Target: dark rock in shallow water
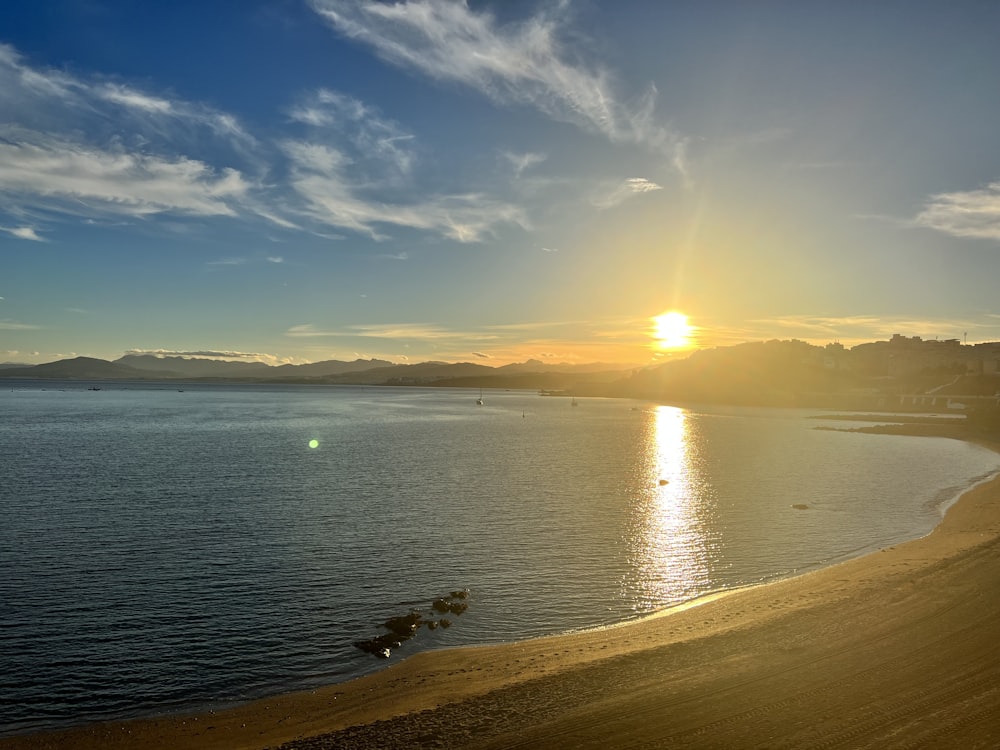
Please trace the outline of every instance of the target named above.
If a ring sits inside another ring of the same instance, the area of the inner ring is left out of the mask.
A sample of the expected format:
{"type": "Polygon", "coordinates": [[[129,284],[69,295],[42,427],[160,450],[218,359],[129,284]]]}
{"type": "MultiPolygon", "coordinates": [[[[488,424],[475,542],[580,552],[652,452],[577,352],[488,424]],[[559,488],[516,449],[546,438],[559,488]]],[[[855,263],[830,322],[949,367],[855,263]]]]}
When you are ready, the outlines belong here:
{"type": "Polygon", "coordinates": [[[808,505],[804,504],[793,504],[791,507],[794,509],[800,510],[804,510],[808,509],[808,505]]]}
{"type": "Polygon", "coordinates": [[[412,611],[408,615],[391,618],[383,623],[385,628],[400,636],[408,638],[414,634],[422,621],[422,617],[420,613],[416,611],[412,611]]]}
{"type": "MultiPolygon", "coordinates": [[[[426,625],[429,630],[451,627],[452,621],[444,617],[438,620],[424,618],[424,613],[413,608],[409,614],[389,618],[381,624],[389,632],[366,640],[354,641],[354,647],[380,658],[389,658],[391,651],[415,636],[421,625],[426,625]]],[[[448,595],[434,599],[430,604],[431,611],[438,613],[460,615],[468,609],[469,590],[453,590],[448,595]]]]}
{"type": "Polygon", "coordinates": [[[361,641],[356,641],[354,644],[356,648],[381,658],[388,658],[391,653],[391,649],[399,647],[401,643],[395,635],[387,634],[361,641]]]}
{"type": "Polygon", "coordinates": [[[462,614],[468,608],[468,604],[463,601],[453,601],[447,598],[438,598],[433,601],[432,608],[439,613],[450,613],[458,615],[462,614]]]}

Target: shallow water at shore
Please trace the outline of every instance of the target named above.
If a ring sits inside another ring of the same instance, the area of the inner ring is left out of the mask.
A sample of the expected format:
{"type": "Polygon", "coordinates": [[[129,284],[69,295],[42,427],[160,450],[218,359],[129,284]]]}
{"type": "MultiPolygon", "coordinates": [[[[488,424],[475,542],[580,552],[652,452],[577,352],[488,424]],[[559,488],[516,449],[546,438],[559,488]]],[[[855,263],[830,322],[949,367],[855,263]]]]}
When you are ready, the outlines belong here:
{"type": "Polygon", "coordinates": [[[7,668],[0,679],[5,704],[0,733],[226,703],[349,678],[383,665],[350,644],[381,632],[380,622],[456,588],[471,590],[470,608],[448,630],[422,631],[399,651],[517,639],[621,621],[710,591],[777,578],[928,532],[940,516],[940,506],[999,465],[996,454],[954,441],[818,431],[805,412],[761,410],[689,410],[612,400],[543,398],[524,392],[487,393],[482,408],[468,390],[188,386],[183,391],[107,385],[102,391],[38,384],[2,394],[0,448],[12,467],[0,493],[6,523],[0,533],[0,655],[7,668]]]}

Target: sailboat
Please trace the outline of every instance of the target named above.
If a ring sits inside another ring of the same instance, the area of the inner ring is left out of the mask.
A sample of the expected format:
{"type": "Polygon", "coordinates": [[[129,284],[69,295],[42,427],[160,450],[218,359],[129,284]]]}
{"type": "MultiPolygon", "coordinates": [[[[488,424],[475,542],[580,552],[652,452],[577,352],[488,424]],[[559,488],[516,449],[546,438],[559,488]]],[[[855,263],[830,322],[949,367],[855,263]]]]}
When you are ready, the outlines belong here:
{"type": "Polygon", "coordinates": [[[480,393],[480,394],[476,401],[477,405],[481,406],[484,405],[483,394],[482,395],[482,390],[481,388],[480,393]]]}
{"type": "Polygon", "coordinates": [[[578,403],[575,397],[575,396],[572,397],[571,406],[575,407],[578,406],[578,403]]]}

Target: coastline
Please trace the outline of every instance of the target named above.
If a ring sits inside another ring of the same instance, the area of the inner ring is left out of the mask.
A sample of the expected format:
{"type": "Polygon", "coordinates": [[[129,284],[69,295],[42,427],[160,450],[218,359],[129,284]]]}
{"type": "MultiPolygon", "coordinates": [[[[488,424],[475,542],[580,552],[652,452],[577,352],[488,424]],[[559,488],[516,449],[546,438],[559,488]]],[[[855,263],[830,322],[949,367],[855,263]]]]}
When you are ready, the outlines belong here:
{"type": "MultiPolygon", "coordinates": [[[[928,536],[797,576],[712,596],[621,625],[524,642],[419,653],[378,673],[321,689],[262,700],[222,712],[97,724],[75,729],[0,739],[0,748],[142,748],[511,747],[617,747],[669,745],[675,747],[873,746],[992,747],[996,741],[991,719],[1000,708],[1000,648],[993,643],[1000,621],[1000,607],[992,595],[1000,582],[1000,476],[965,491],[928,536]]],[[[997,443],[961,436],[995,451],[997,443]]],[[[909,424],[905,434],[928,434],[909,424]]]]}

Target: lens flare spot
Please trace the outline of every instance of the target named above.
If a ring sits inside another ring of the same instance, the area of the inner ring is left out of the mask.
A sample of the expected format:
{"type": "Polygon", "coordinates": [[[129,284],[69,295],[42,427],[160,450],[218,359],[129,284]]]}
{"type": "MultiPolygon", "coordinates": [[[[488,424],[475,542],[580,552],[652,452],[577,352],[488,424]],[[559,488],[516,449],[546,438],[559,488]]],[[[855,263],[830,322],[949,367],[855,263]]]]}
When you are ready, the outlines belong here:
{"type": "Polygon", "coordinates": [[[308,444],[311,449],[316,449],[319,445],[319,441],[316,439],[311,439],[308,444]]]}

